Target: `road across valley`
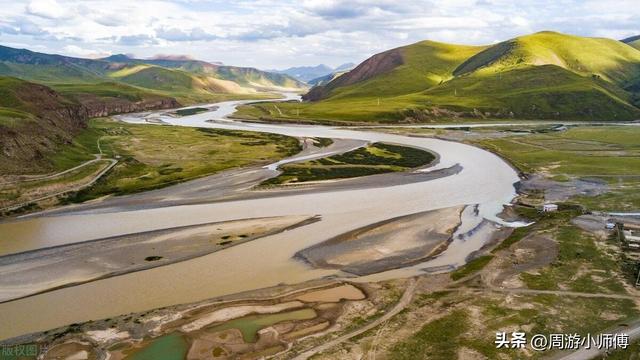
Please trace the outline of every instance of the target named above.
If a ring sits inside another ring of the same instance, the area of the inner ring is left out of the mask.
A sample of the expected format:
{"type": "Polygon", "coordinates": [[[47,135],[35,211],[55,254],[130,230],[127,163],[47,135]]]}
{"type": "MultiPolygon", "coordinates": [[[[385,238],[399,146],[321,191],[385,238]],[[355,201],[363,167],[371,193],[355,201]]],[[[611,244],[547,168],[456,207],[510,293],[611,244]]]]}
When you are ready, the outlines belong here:
{"type": "MultiPolygon", "coordinates": [[[[482,247],[485,237],[465,237],[487,220],[502,222],[496,215],[515,197],[514,183],[519,180],[515,171],[496,155],[469,145],[430,138],[422,138],[331,127],[237,122],[226,118],[242,101],[218,103],[215,110],[182,117],[170,116],[163,111],[119,116],[119,120],[138,123],[161,122],[178,126],[190,126],[275,133],[298,137],[323,137],[342,140],[358,146],[367,142],[384,142],[421,148],[439,154],[439,162],[431,168],[414,174],[399,174],[365,184],[354,180],[346,186],[331,184],[313,191],[291,189],[280,192],[258,192],[242,189],[242,196],[193,204],[171,202],[171,193],[164,189],[163,200],[145,200],[145,206],[110,203],[86,205],[0,224],[0,253],[6,254],[141,232],[215,222],[272,216],[321,216],[320,221],[236,246],[208,255],[172,264],[61,289],[0,304],[0,322],[13,325],[0,328],[0,339],[68,324],[236,293],[287,283],[295,283],[328,276],[348,276],[337,270],[314,269],[292,258],[300,250],[349,231],[399,216],[464,205],[478,205],[464,214],[456,235],[446,251],[434,259],[412,266],[354,279],[364,281],[413,276],[425,273],[423,269],[450,268],[464,263],[468,255],[482,247]]],[[[202,179],[179,185],[184,189],[207,180],[202,179]]]]}

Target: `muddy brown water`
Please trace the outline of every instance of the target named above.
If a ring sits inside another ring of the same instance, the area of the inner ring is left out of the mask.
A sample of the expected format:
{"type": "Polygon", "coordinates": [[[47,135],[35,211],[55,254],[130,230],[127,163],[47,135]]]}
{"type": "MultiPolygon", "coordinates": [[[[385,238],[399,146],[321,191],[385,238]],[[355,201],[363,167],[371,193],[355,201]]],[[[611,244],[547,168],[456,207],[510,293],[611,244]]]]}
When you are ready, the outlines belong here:
{"type": "MultiPolygon", "coordinates": [[[[0,223],[0,253],[5,254],[132,233],[212,222],[271,216],[302,215],[321,215],[321,221],[275,235],[266,237],[199,258],[58,290],[6,303],[0,305],[0,340],[71,323],[103,318],[277,285],[283,283],[296,283],[331,275],[341,275],[339,271],[313,269],[291,258],[298,251],[351,230],[394,217],[455,206],[479,204],[473,214],[464,215],[461,228],[478,226],[483,218],[501,222],[496,216],[515,196],[514,183],[519,180],[515,171],[506,163],[492,153],[464,144],[429,138],[421,138],[319,126],[281,125],[243,123],[224,119],[243,101],[219,102],[217,110],[174,119],[159,112],[119,116],[122,121],[145,122],[145,118],[157,118],[174,125],[257,131],[302,137],[323,137],[385,142],[417,147],[432,151],[440,155],[439,163],[428,171],[460,165],[463,170],[449,176],[428,181],[376,188],[344,190],[278,196],[195,205],[173,206],[132,211],[88,212],[70,213],[58,216],[40,216],[0,223]]],[[[456,266],[464,263],[466,256],[483,245],[482,240],[468,241],[461,238],[434,260],[407,268],[376,274],[376,278],[414,276],[434,264],[440,266],[456,266]]]]}

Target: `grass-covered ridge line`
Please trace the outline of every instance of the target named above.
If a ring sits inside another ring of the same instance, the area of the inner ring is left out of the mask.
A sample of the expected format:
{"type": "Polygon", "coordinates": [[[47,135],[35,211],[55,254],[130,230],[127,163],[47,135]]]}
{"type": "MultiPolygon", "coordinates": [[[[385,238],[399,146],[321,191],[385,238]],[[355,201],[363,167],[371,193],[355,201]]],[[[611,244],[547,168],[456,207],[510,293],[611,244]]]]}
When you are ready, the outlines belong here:
{"type": "MultiPolygon", "coordinates": [[[[157,95],[171,97],[183,104],[207,102],[230,99],[276,97],[273,91],[284,89],[303,89],[307,86],[287,75],[268,73],[257,69],[218,65],[196,60],[134,59],[121,54],[102,59],[87,59],[40,53],[27,50],[0,46],[0,76],[13,76],[25,80],[56,87],[63,85],[88,85],[91,94],[102,91],[96,88],[112,82],[129,85],[157,95]]],[[[72,89],[77,93],[81,88],[72,89]]]]}
{"type": "Polygon", "coordinates": [[[606,121],[626,121],[640,119],[640,51],[619,41],[609,39],[580,37],[552,32],[541,32],[515,38],[492,46],[474,47],[444,44],[426,41],[388,51],[371,57],[354,69],[324,85],[314,88],[304,97],[310,101],[298,104],[287,103],[275,109],[274,104],[264,103],[241,107],[236,116],[265,120],[330,122],[341,123],[394,123],[484,121],[524,119],[606,121]]]}
{"type": "Polygon", "coordinates": [[[72,99],[80,99],[87,96],[93,96],[99,99],[107,100],[112,99],[124,99],[133,102],[137,102],[149,99],[159,99],[164,97],[151,91],[136,87],[114,82],[101,82],[90,84],[55,84],[50,87],[56,91],[72,99]]]}
{"type": "Polygon", "coordinates": [[[264,181],[262,185],[288,184],[335,179],[348,178],[408,170],[430,164],[436,158],[432,153],[414,148],[383,143],[374,143],[369,146],[350,151],[343,154],[335,155],[325,158],[298,163],[284,165],[279,169],[283,172],[277,177],[264,181]]]}

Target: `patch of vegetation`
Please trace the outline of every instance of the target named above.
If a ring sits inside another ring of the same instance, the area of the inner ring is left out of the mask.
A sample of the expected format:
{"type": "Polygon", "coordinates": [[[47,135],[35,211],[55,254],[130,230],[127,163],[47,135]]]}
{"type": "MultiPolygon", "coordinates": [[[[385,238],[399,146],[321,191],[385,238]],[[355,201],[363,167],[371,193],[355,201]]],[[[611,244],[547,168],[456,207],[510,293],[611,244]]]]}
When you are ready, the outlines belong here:
{"type": "Polygon", "coordinates": [[[637,155],[640,151],[640,143],[631,143],[630,138],[640,136],[640,129],[633,127],[608,126],[606,127],[580,127],[572,128],[567,131],[496,139],[482,140],[478,144],[507,158],[523,172],[545,172],[555,176],[564,175],[575,177],[588,176],[597,178],[599,176],[617,176],[640,175],[640,159],[637,155]]]}
{"type": "Polygon", "coordinates": [[[313,138],[315,145],[319,147],[327,147],[333,144],[333,140],[330,138],[323,138],[317,137],[319,138],[313,138]]]}
{"type": "Polygon", "coordinates": [[[408,339],[399,343],[394,345],[389,351],[389,359],[396,360],[414,360],[419,359],[448,360],[457,358],[457,350],[460,345],[460,338],[468,329],[466,312],[462,310],[457,310],[451,313],[431,322],[424,326],[416,333],[408,339]]]}
{"type": "Polygon", "coordinates": [[[66,190],[70,190],[89,183],[99,172],[104,170],[110,163],[105,160],[100,160],[89,164],[59,176],[45,179],[29,181],[21,181],[5,185],[0,185],[0,207],[13,206],[52,194],[60,193],[66,190]]]}
{"type": "Polygon", "coordinates": [[[295,164],[288,164],[281,167],[282,175],[265,181],[262,185],[270,185],[290,183],[296,183],[363,176],[399,171],[405,171],[409,169],[427,165],[435,159],[434,155],[426,151],[414,148],[381,143],[374,143],[372,145],[329,157],[295,164]]]}
{"type": "Polygon", "coordinates": [[[599,248],[592,236],[572,225],[561,225],[554,232],[559,248],[558,258],[548,267],[543,268],[536,273],[524,273],[519,275],[529,289],[554,290],[564,287],[579,292],[602,293],[626,293],[626,291],[618,278],[613,273],[620,269],[617,254],[610,254],[599,248]]]}
{"type": "Polygon", "coordinates": [[[493,259],[493,255],[485,255],[474,259],[469,262],[462,267],[454,271],[450,274],[451,278],[455,281],[477,272],[481,270],[493,259]]]}
{"type": "Polygon", "coordinates": [[[10,128],[15,128],[20,125],[24,124],[24,122],[32,120],[34,116],[32,114],[25,112],[9,108],[5,108],[0,106],[0,126],[4,126],[10,128]]]}
{"type": "Polygon", "coordinates": [[[112,82],[100,82],[90,84],[78,83],[56,84],[51,85],[52,88],[63,95],[75,99],[79,99],[88,95],[94,96],[100,99],[107,99],[111,98],[118,99],[124,99],[132,102],[136,102],[148,99],[155,99],[161,97],[152,91],[139,88],[120,83],[112,82]]]}
{"type": "MultiPolygon", "coordinates": [[[[588,333],[595,335],[610,327],[637,317],[638,311],[631,300],[596,298],[579,298],[545,294],[543,295],[523,295],[516,298],[510,303],[498,298],[490,298],[478,299],[474,303],[482,309],[482,329],[478,332],[493,334],[497,331],[506,331],[506,329],[516,329],[523,330],[526,325],[526,333],[530,336],[534,334],[569,333],[577,333],[585,337],[588,333]],[[601,314],[606,314],[610,317],[604,318],[601,314]]],[[[483,345],[486,347],[493,346],[493,351],[497,351],[493,344],[494,337],[486,337],[483,345]]],[[[549,355],[548,352],[535,352],[526,357],[541,358],[549,355]]],[[[464,344],[475,349],[492,358],[498,358],[498,356],[491,357],[472,344],[464,344]]],[[[501,353],[515,355],[514,350],[497,350],[501,353]]],[[[525,357],[522,352],[517,353],[525,357]]]]}
{"type": "Polygon", "coordinates": [[[66,200],[72,202],[80,202],[110,194],[119,195],[154,189],[212,174],[224,170],[253,163],[273,161],[300,152],[300,145],[297,139],[281,135],[240,131],[140,125],[120,123],[105,119],[92,119],[88,129],[76,139],[73,145],[60,152],[60,158],[66,160],[85,153],[81,151],[90,147],[95,150],[98,137],[105,156],[119,158],[118,164],[90,188],[81,191],[66,200]]]}
{"type": "Polygon", "coordinates": [[[531,226],[526,226],[528,227],[523,227],[515,228],[511,234],[496,247],[492,251],[492,253],[502,250],[507,249],[517,242],[521,240],[527,235],[531,233],[531,226]]]}
{"type": "Polygon", "coordinates": [[[640,136],[640,128],[629,126],[596,126],[592,127],[575,127],[565,131],[481,140],[477,144],[506,158],[523,172],[544,174],[558,181],[566,182],[578,179],[594,179],[608,185],[608,192],[595,196],[578,195],[571,200],[594,210],[608,211],[634,210],[640,207],[640,195],[636,187],[640,185],[640,143],[635,140],[640,136]]]}
{"type": "Polygon", "coordinates": [[[196,107],[193,108],[183,109],[176,110],[175,113],[180,116],[187,116],[196,114],[210,110],[208,108],[196,107]]]}

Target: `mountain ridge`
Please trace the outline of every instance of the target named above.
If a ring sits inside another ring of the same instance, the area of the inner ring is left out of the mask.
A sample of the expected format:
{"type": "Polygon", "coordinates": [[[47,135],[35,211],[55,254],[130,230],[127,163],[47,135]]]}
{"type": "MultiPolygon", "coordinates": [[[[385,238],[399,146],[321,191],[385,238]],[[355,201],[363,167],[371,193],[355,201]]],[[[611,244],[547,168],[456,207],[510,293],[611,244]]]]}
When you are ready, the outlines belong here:
{"type": "MultiPolygon", "coordinates": [[[[166,75],[170,72],[182,72],[171,75],[177,77],[190,77],[191,85],[182,87],[182,93],[176,95],[186,102],[203,101],[207,95],[226,94],[245,94],[286,88],[293,89],[304,89],[304,84],[286,75],[268,73],[257,69],[214,64],[199,60],[187,59],[137,59],[121,53],[100,59],[88,59],[36,52],[26,49],[16,49],[0,45],[0,75],[14,76],[25,80],[48,84],[63,83],[100,83],[106,81],[120,81],[110,75],[115,72],[145,64],[154,65],[165,69],[159,71],[166,75]],[[207,83],[218,83],[218,86],[206,87],[201,85],[207,83]],[[191,94],[194,99],[188,100],[191,94]]],[[[156,83],[147,81],[145,88],[154,91],[167,91],[162,82],[156,83]]],[[[150,76],[148,80],[155,78],[150,76]]],[[[137,86],[140,84],[129,84],[137,86]]]]}
{"type": "Polygon", "coordinates": [[[312,81],[321,78],[326,77],[334,73],[349,70],[356,65],[352,63],[345,63],[333,68],[323,64],[312,66],[300,66],[279,70],[269,70],[270,72],[274,72],[282,74],[286,74],[306,83],[312,85],[312,81]]]}
{"type": "Polygon", "coordinates": [[[415,122],[432,121],[436,119],[495,118],[596,120],[634,120],[640,118],[640,51],[615,40],[602,38],[588,38],[548,31],[544,31],[507,40],[493,45],[473,47],[424,41],[375,54],[348,72],[321,86],[314,87],[302,97],[308,102],[296,111],[309,118],[325,119],[329,116],[350,121],[372,119],[388,121],[415,122]]]}
{"type": "Polygon", "coordinates": [[[636,36],[629,37],[625,39],[621,40],[621,42],[625,43],[635,48],[636,49],[640,50],[640,35],[636,35],[636,36]]]}

